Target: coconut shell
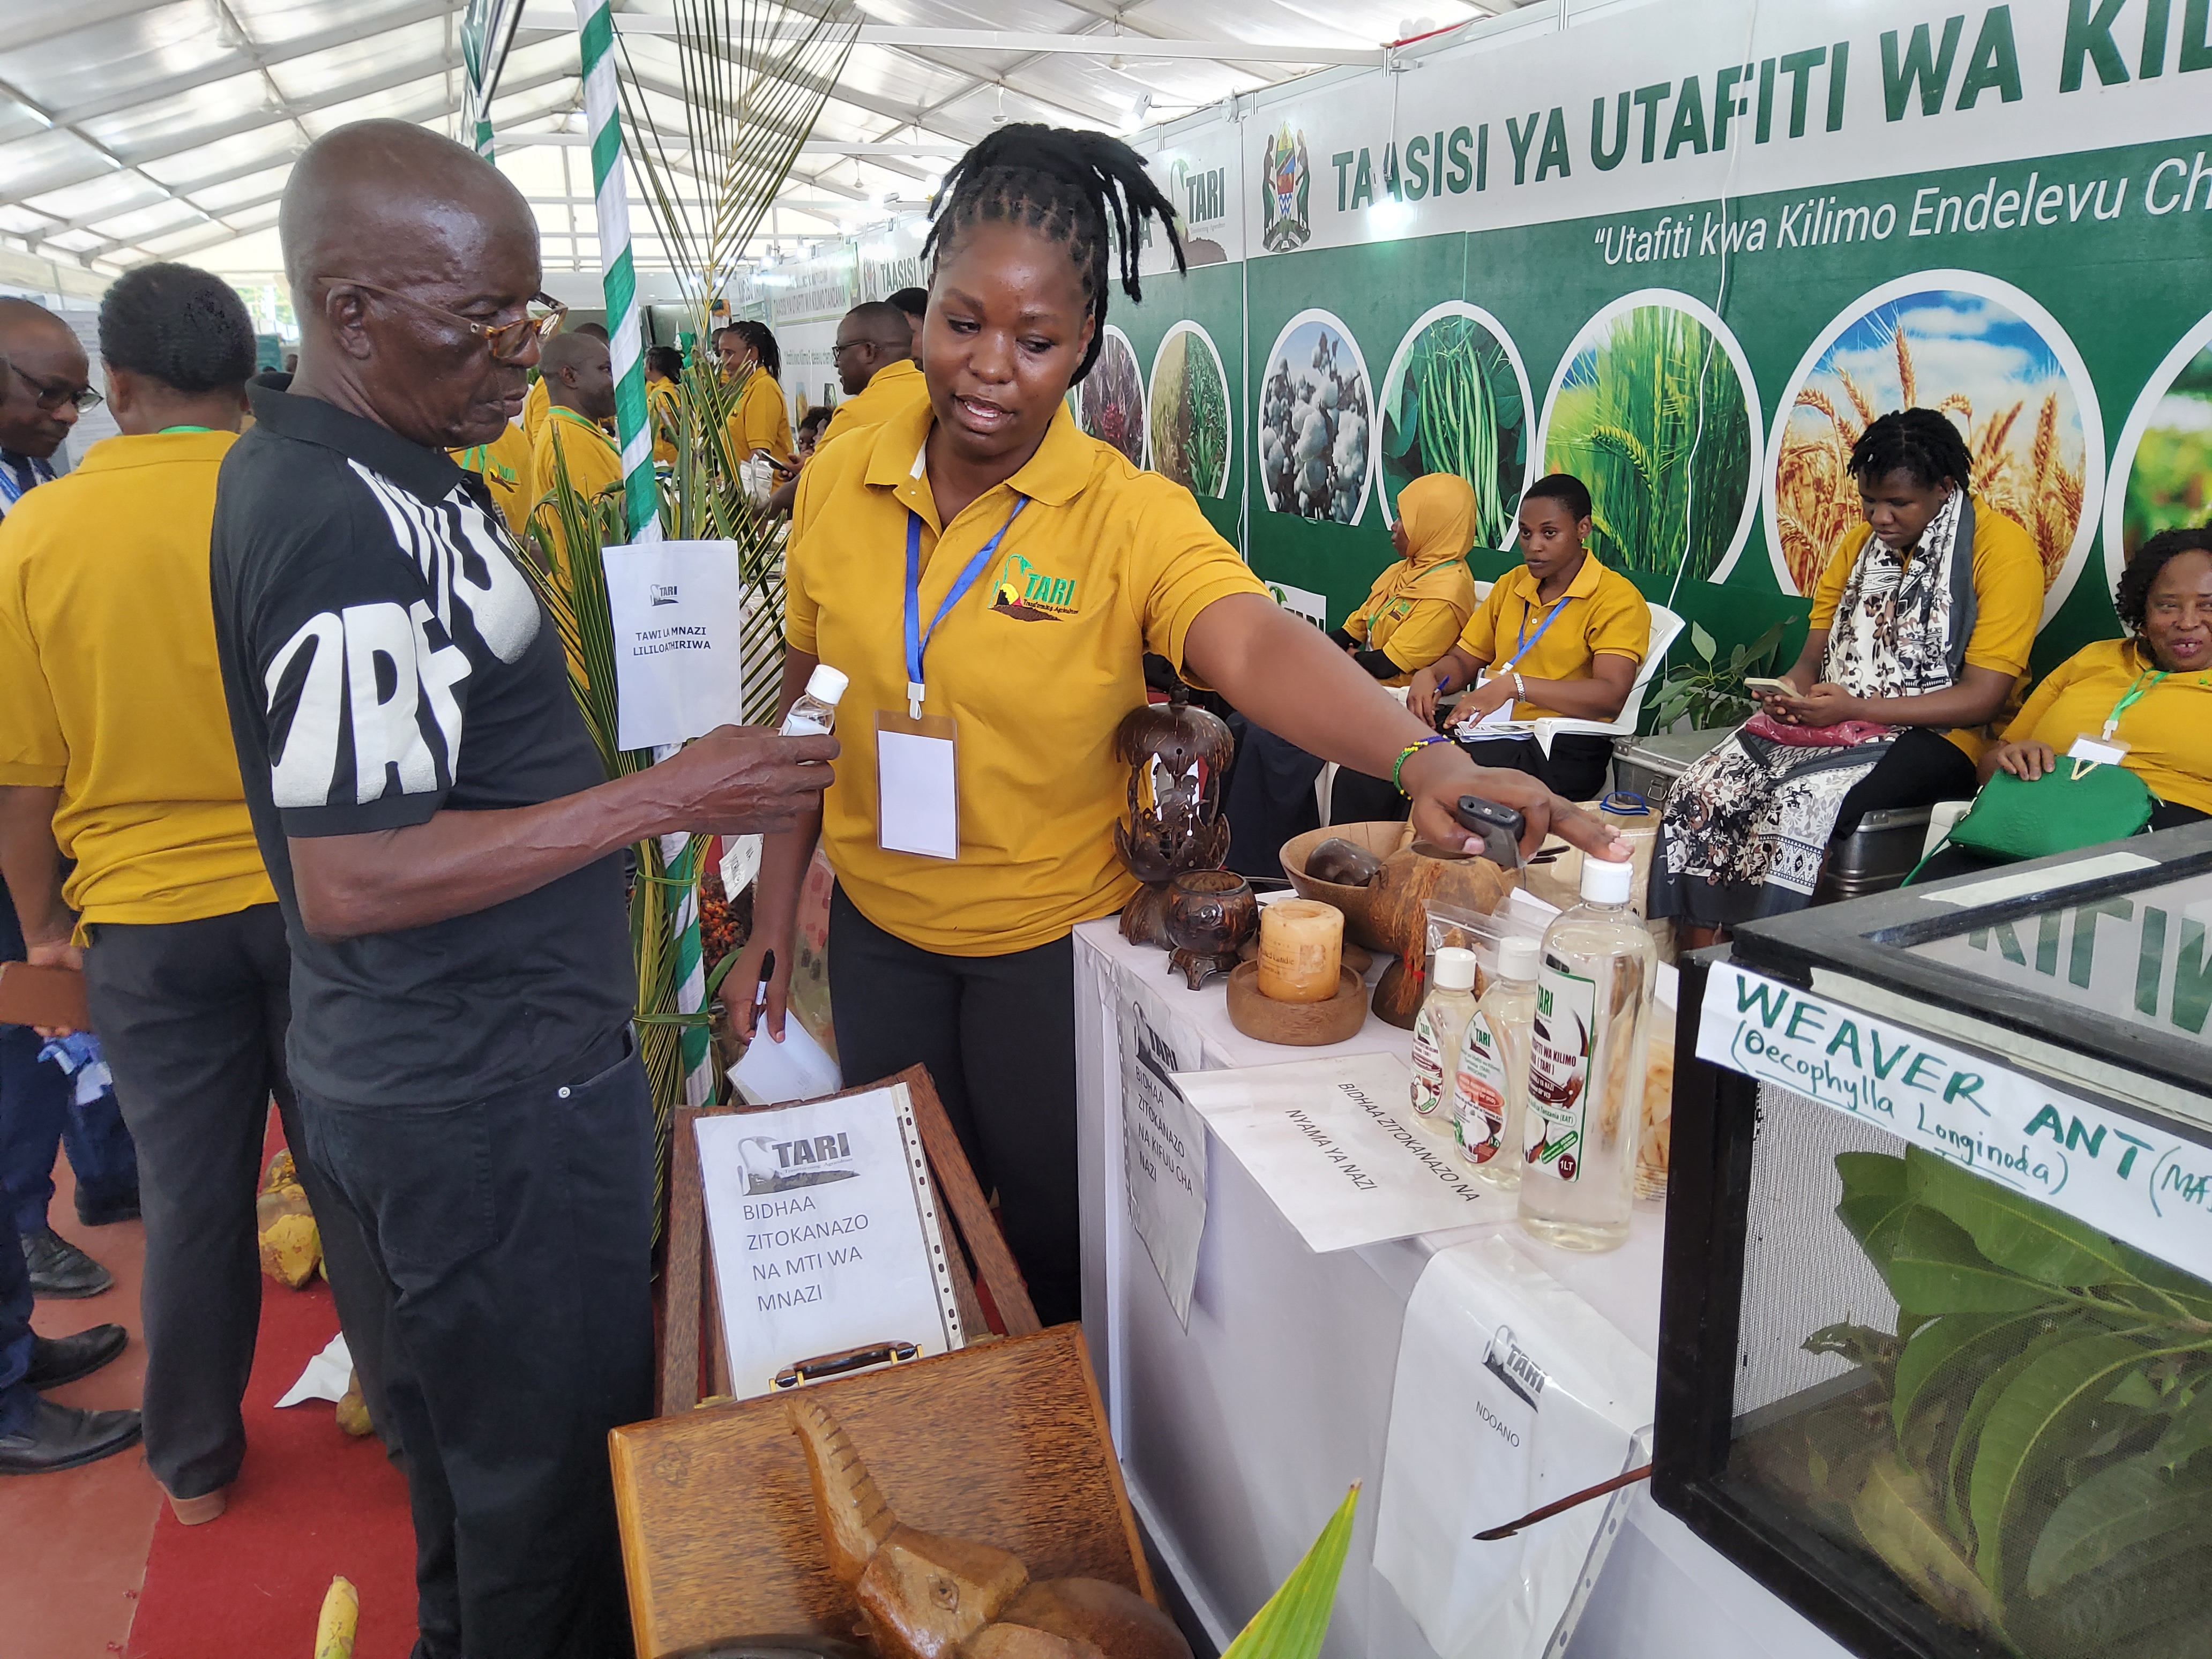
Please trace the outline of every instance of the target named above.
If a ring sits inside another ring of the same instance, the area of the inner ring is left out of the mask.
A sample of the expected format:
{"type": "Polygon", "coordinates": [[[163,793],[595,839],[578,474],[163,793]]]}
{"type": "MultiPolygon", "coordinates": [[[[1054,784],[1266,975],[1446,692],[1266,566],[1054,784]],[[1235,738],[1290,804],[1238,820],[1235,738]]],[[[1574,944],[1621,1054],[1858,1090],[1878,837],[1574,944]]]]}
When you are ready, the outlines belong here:
{"type": "Polygon", "coordinates": [[[1370,1005],[1376,1017],[1403,1030],[1413,1028],[1425,994],[1428,908],[1432,904],[1485,915],[1496,911],[1517,884],[1518,877],[1487,859],[1442,854],[1418,842],[1389,856],[1370,889],[1374,896],[1367,922],[1381,947],[1397,957],[1377,982],[1370,1005]]]}

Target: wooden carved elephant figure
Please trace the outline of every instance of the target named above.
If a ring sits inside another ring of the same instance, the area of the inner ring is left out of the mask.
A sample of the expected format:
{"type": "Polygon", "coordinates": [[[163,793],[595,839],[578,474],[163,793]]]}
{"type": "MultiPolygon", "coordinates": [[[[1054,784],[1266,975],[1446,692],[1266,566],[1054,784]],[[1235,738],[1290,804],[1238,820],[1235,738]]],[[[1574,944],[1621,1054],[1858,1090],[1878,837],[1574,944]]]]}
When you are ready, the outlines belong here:
{"type": "Polygon", "coordinates": [[[789,1416],[805,1452],[824,1547],[832,1571],[854,1594],[862,1611],[865,1632],[884,1659],[1191,1659],[1191,1650],[1170,1620],[1137,1594],[1115,1584],[1085,1577],[1033,1581],[1023,1563],[1008,1552],[987,1545],[921,1532],[898,1522],[842,1428],[821,1405],[802,1399],[790,1402],[789,1416]]]}

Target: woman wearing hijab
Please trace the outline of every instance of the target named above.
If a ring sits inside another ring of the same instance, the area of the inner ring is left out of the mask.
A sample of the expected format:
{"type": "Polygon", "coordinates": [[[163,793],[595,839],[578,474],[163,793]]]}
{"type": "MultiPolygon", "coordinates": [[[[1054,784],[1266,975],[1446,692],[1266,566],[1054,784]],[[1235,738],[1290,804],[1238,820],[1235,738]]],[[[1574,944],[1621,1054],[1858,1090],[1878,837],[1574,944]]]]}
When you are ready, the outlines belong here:
{"type": "MultiPolygon", "coordinates": [[[[1400,494],[1390,538],[1401,558],[1380,573],[1365,599],[1328,636],[1381,684],[1400,687],[1451,648],[1478,604],[1465,557],[1474,544],[1478,501],[1470,483],[1455,474],[1431,474],[1413,480],[1400,494]]],[[[1233,829],[1229,867],[1247,874],[1277,875],[1282,842],[1319,824],[1314,787],[1323,762],[1263,728],[1248,724],[1230,789],[1228,813],[1233,829]]],[[[1333,787],[1331,817],[1337,822],[1398,820],[1406,817],[1406,802],[1387,780],[1340,769],[1333,787]]]]}

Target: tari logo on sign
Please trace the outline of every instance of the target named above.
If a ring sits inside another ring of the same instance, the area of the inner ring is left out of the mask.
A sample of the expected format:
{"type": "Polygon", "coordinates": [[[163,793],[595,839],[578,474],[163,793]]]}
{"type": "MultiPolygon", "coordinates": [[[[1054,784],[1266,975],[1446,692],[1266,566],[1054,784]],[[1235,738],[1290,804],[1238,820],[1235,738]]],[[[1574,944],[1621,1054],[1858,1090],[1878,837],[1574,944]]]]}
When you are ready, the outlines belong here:
{"type": "Polygon", "coordinates": [[[738,1142],[741,1159],[746,1173],[746,1196],[773,1194],[858,1176],[847,1133],[842,1133],[781,1141],[764,1136],[748,1137],[738,1142]]]}
{"type": "Polygon", "coordinates": [[[1038,573],[1024,556],[1010,552],[1000,569],[991,610],[1021,621],[1059,620],[1072,617],[1076,613],[1074,580],[1038,573]]]}
{"type": "Polygon", "coordinates": [[[1512,1391],[1532,1407],[1539,1407],[1539,1398],[1547,1381],[1547,1375],[1518,1344],[1510,1326],[1500,1325],[1489,1343],[1484,1360],[1484,1365],[1512,1391]]]}
{"type": "Polygon", "coordinates": [[[650,606],[674,605],[679,603],[679,586],[676,584],[660,585],[655,584],[650,586],[650,606]]]}
{"type": "Polygon", "coordinates": [[[1187,226],[1196,227],[1226,219],[1228,210],[1225,167],[1194,171],[1184,160],[1177,159],[1170,168],[1174,199],[1182,211],[1187,226]]]}
{"type": "Polygon", "coordinates": [[[1303,131],[1293,133],[1287,124],[1268,141],[1263,154],[1261,173],[1262,243],[1269,251],[1280,252],[1299,247],[1311,239],[1310,214],[1310,169],[1303,131]]]}

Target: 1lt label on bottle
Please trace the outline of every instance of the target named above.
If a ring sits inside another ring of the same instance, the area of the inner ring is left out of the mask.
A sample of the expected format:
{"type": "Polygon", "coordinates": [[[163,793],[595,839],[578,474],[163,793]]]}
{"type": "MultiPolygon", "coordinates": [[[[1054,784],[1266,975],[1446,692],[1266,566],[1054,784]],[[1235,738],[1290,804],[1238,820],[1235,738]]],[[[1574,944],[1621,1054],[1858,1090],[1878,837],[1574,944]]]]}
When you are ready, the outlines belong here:
{"type": "Polygon", "coordinates": [[[1596,988],[1595,981],[1573,973],[1557,957],[1547,952],[1540,976],[1532,1036],[1530,1069],[1524,1133],[1525,1162],[1528,1168],[1570,1182],[1578,1178],[1585,1158],[1589,1066],[1596,988]]]}

